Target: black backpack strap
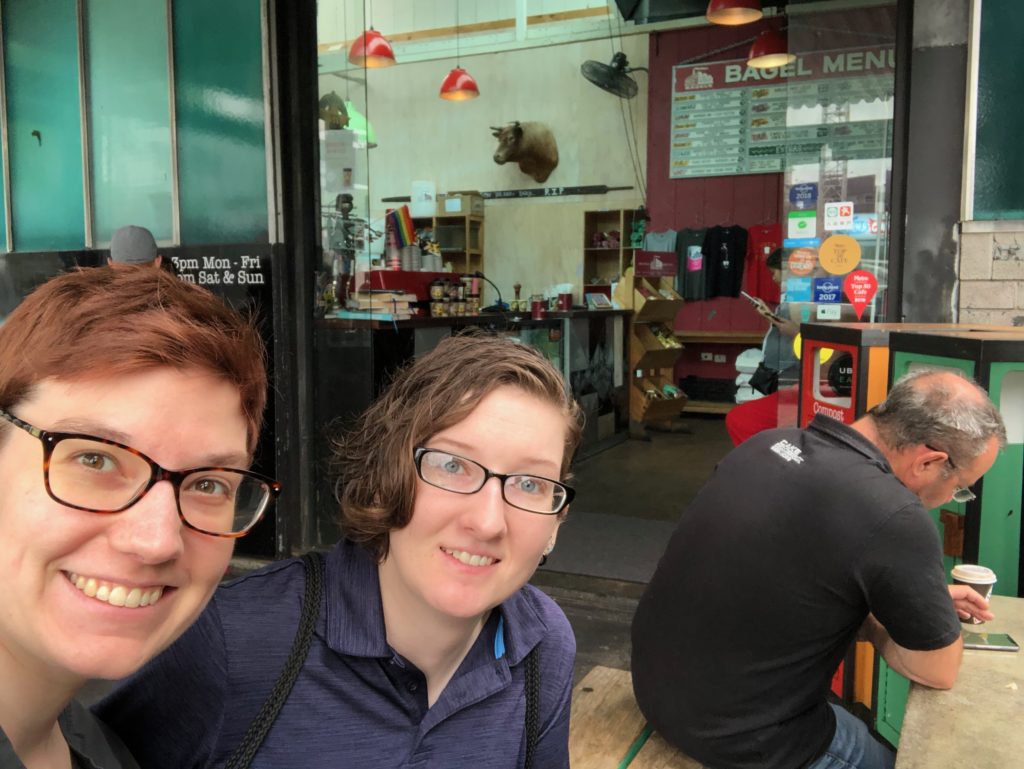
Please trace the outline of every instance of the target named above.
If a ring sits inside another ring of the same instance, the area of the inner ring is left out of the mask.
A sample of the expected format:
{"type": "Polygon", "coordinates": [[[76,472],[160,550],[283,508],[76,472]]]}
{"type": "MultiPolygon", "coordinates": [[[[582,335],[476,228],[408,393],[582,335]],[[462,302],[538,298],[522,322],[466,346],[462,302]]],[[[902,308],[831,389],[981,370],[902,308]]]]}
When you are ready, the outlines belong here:
{"type": "Polygon", "coordinates": [[[526,744],[524,769],[532,769],[538,738],[540,674],[539,670],[538,653],[539,646],[535,646],[524,660],[526,708],[525,715],[525,724],[526,744]]]}
{"type": "Polygon", "coordinates": [[[305,591],[299,624],[290,653],[272,690],[248,729],[240,744],[225,764],[226,769],[245,769],[249,767],[288,697],[307,658],[323,598],[324,584],[324,558],[319,552],[309,552],[302,557],[305,570],[305,591]]]}

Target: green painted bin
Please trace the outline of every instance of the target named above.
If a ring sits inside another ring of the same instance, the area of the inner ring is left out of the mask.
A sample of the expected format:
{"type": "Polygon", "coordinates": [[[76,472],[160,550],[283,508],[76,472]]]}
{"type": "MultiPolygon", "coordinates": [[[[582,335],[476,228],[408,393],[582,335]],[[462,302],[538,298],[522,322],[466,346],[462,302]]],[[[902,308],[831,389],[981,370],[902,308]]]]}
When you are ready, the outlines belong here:
{"type": "MultiPolygon", "coordinates": [[[[992,468],[973,488],[978,498],[962,506],[951,502],[942,506],[965,514],[963,561],[984,564],[996,571],[998,578],[994,593],[1018,597],[1024,584],[1021,571],[1021,519],[1024,484],[1024,332],[961,332],[909,333],[895,332],[890,334],[890,382],[921,366],[957,369],[972,377],[987,390],[1003,416],[1008,431],[1008,446],[1000,454],[992,468]]],[[[876,682],[875,723],[877,732],[894,745],[898,744],[910,683],[880,660],[876,682]]],[[[939,509],[930,511],[942,535],[939,509]]],[[[945,557],[947,572],[959,559],[945,557]]]]}

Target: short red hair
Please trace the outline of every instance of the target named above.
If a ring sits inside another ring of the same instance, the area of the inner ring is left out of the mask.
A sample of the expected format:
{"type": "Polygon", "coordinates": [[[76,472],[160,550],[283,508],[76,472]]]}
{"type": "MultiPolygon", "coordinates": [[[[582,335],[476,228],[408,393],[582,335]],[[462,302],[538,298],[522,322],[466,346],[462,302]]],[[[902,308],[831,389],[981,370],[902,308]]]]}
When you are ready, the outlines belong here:
{"type": "Polygon", "coordinates": [[[182,281],[168,272],[150,267],[127,267],[115,270],[103,266],[62,273],[38,287],[10,314],[0,329],[0,408],[11,409],[28,396],[36,384],[46,379],[77,380],[110,377],[157,367],[181,369],[197,368],[221,378],[238,388],[247,425],[249,452],[254,452],[265,406],[267,381],[265,347],[253,319],[238,314],[208,290],[182,281]]]}

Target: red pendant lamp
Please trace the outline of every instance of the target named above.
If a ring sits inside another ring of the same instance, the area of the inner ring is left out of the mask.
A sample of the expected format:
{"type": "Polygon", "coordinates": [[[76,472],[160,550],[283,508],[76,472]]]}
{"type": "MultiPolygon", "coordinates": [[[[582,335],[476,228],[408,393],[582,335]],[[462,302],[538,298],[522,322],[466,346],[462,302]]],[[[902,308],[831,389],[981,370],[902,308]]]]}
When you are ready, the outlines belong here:
{"type": "Polygon", "coordinates": [[[480,96],[479,88],[475,80],[465,69],[460,66],[459,55],[459,3],[456,1],[456,24],[455,28],[456,42],[456,65],[447,75],[442,82],[439,93],[440,98],[451,101],[466,101],[480,96]]]}
{"type": "Polygon", "coordinates": [[[349,62],[358,67],[376,68],[391,66],[396,63],[394,52],[390,43],[382,34],[371,28],[355,39],[349,50],[348,58],[349,62]]]}
{"type": "Polygon", "coordinates": [[[474,78],[463,68],[457,66],[450,71],[441,84],[440,93],[440,98],[452,101],[462,101],[477,98],[480,94],[478,86],[474,78]]]}
{"type": "Polygon", "coordinates": [[[789,52],[786,37],[779,31],[772,28],[768,28],[761,32],[752,44],[748,58],[747,65],[752,68],[761,69],[781,67],[794,62],[797,57],[789,52]]]}
{"type": "Polygon", "coordinates": [[[750,23],[761,19],[763,14],[760,0],[710,0],[706,13],[706,19],[711,23],[723,25],[740,25],[750,23]]]}

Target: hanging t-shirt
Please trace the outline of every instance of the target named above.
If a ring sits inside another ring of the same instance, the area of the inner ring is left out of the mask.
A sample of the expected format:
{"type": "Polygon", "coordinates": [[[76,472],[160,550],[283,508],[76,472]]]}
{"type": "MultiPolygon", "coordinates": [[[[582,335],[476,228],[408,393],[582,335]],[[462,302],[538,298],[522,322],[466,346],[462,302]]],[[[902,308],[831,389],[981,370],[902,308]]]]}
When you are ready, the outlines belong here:
{"type": "Polygon", "coordinates": [[[672,230],[658,232],[649,232],[645,235],[644,244],[644,250],[650,252],[675,252],[676,244],[676,232],[672,230]]]}
{"type": "Polygon", "coordinates": [[[744,261],[746,256],[748,233],[743,227],[735,225],[709,227],[702,249],[705,263],[705,282],[707,297],[724,296],[738,297],[742,282],[744,261]]]}
{"type": "Polygon", "coordinates": [[[677,290],[686,300],[699,300],[707,298],[705,282],[704,261],[702,249],[707,232],[706,228],[695,229],[685,228],[676,233],[676,252],[678,259],[677,290]]]}
{"type": "Polygon", "coordinates": [[[766,264],[766,260],[771,253],[782,246],[782,233],[780,224],[758,225],[748,228],[748,244],[742,289],[752,295],[761,298],[771,306],[780,302],[780,289],[773,279],[771,273],[766,264]]]}

